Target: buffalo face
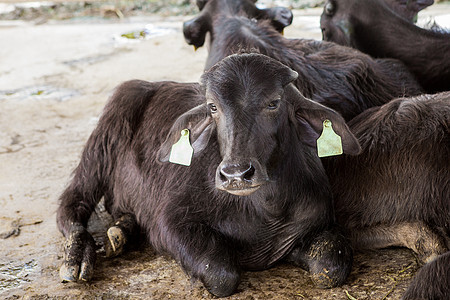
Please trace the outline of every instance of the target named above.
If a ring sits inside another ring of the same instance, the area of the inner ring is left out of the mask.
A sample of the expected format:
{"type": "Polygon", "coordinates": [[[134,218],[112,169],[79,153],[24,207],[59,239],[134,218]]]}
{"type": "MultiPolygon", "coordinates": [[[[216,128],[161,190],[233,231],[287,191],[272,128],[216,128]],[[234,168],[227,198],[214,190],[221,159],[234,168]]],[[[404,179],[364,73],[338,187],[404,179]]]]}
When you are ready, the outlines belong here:
{"type": "Polygon", "coordinates": [[[256,191],[270,180],[273,168],[279,160],[280,139],[282,127],[286,125],[287,115],[287,109],[284,97],[284,87],[297,77],[297,73],[278,62],[262,55],[256,54],[246,54],[244,55],[232,55],[212,67],[202,78],[202,83],[205,89],[207,105],[216,127],[222,160],[216,171],[216,188],[237,195],[248,195],[256,191]]]}

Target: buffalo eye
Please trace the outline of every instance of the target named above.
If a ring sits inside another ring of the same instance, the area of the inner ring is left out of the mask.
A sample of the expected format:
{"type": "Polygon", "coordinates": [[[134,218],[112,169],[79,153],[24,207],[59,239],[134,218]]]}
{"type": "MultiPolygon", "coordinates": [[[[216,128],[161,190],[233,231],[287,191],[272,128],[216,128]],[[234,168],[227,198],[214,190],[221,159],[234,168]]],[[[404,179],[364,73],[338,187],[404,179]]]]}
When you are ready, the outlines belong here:
{"type": "Polygon", "coordinates": [[[278,108],[280,103],[280,99],[277,99],[272,101],[267,105],[267,109],[274,110],[278,108]]]}
{"type": "Polygon", "coordinates": [[[335,6],[333,2],[329,1],[328,1],[325,6],[324,11],[326,15],[331,16],[334,14],[335,10],[335,6]]]}
{"type": "Polygon", "coordinates": [[[215,104],[211,103],[209,103],[208,106],[211,112],[212,113],[216,113],[217,111],[217,106],[215,104]]]}

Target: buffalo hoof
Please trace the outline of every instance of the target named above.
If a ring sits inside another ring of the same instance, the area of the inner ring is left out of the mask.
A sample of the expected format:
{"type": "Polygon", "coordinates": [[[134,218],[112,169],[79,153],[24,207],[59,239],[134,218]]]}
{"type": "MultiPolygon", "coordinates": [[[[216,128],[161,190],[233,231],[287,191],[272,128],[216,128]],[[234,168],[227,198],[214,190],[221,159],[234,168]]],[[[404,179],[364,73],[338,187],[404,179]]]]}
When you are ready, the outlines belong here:
{"type": "Polygon", "coordinates": [[[213,295],[217,297],[224,297],[229,296],[234,293],[238,286],[240,281],[240,274],[236,269],[232,268],[219,268],[214,270],[208,265],[206,265],[206,270],[205,274],[202,279],[202,281],[206,289],[213,295]]]}
{"type": "Polygon", "coordinates": [[[83,226],[79,225],[73,227],[65,243],[65,249],[64,262],[60,269],[60,277],[62,282],[89,281],[93,277],[95,260],[96,260],[95,241],[83,226]]]}
{"type": "Polygon", "coordinates": [[[107,231],[107,240],[105,243],[105,247],[106,257],[114,257],[119,255],[123,252],[124,246],[125,245],[127,241],[126,236],[122,230],[122,229],[116,226],[111,226],[107,231]]]}
{"type": "Polygon", "coordinates": [[[335,270],[331,270],[324,267],[318,272],[311,273],[311,278],[314,283],[317,287],[322,289],[333,288],[342,285],[346,277],[342,278],[338,276],[335,275],[336,271],[335,270]]]}
{"type": "Polygon", "coordinates": [[[348,276],[351,270],[353,259],[353,252],[347,239],[337,230],[323,232],[314,239],[309,247],[303,248],[294,248],[292,252],[286,257],[286,260],[310,272],[312,280],[318,288],[331,288],[339,286],[343,284],[348,276]]]}
{"type": "Polygon", "coordinates": [[[351,270],[353,256],[351,248],[340,241],[320,240],[320,239],[312,245],[309,254],[309,270],[311,274],[311,278],[318,288],[331,288],[339,286],[343,284],[351,270]]]}

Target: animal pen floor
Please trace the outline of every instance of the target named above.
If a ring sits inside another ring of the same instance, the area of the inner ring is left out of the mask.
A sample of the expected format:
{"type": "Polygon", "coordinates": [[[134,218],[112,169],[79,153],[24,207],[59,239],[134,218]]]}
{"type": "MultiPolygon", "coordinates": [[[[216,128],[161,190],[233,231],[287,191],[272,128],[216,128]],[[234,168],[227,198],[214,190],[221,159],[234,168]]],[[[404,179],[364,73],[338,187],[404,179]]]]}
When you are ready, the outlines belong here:
{"type": "MultiPolygon", "coordinates": [[[[162,80],[197,81],[202,72],[208,50],[202,47],[196,51],[185,43],[181,31],[183,21],[188,20],[190,16],[164,17],[160,15],[144,15],[122,20],[93,18],[80,18],[61,21],[0,21],[0,58],[0,298],[5,299],[207,299],[214,298],[197,282],[192,282],[172,259],[157,255],[149,248],[133,250],[113,260],[99,257],[94,278],[89,284],[60,283],[58,271],[62,261],[64,239],[57,229],[55,220],[58,197],[68,182],[71,172],[78,162],[83,145],[95,125],[104,104],[114,87],[123,81],[136,78],[153,81],[162,80]],[[129,39],[122,36],[145,30],[147,34],[145,39],[129,39]]],[[[411,252],[404,249],[387,249],[356,254],[352,273],[343,287],[326,290],[315,289],[305,270],[282,264],[263,272],[245,272],[237,293],[227,299],[399,299],[419,267],[411,252]]],[[[294,10],[294,23],[285,30],[285,36],[320,39],[319,18],[322,9],[294,10]]],[[[450,7],[448,2],[430,7],[424,14],[444,15],[449,19],[450,7]]],[[[98,230],[106,221],[105,214],[100,209],[92,223],[98,230]]]]}

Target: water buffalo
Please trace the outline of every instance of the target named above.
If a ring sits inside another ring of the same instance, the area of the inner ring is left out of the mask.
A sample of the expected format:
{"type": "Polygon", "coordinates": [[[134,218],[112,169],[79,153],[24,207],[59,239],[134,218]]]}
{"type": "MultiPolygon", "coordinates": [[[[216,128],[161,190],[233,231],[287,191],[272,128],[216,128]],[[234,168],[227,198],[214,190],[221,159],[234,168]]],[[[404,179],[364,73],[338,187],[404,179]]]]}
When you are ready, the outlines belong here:
{"type": "Polygon", "coordinates": [[[450,250],[450,92],[394,100],[383,106],[369,109],[352,120],[348,124],[353,134],[357,137],[362,149],[361,155],[355,156],[342,156],[322,159],[331,184],[335,203],[335,210],[338,223],[344,227],[355,248],[371,249],[393,246],[403,246],[414,250],[421,262],[429,262],[438,257],[438,259],[419,273],[405,299],[448,299],[432,295],[450,295],[448,254],[444,257],[438,256],[450,250]],[[441,272],[433,275],[436,270],[441,272]]]}
{"type": "Polygon", "coordinates": [[[406,20],[394,12],[381,0],[367,0],[363,1],[353,0],[329,0],[326,4],[321,17],[321,24],[323,40],[335,42],[339,44],[353,47],[374,57],[381,58],[393,58],[401,60],[411,71],[426,91],[430,93],[450,90],[450,33],[423,29],[406,20]]]}
{"type": "MultiPolygon", "coordinates": [[[[295,82],[296,87],[306,96],[341,113],[345,120],[349,120],[369,107],[381,105],[396,97],[421,94],[422,90],[412,75],[402,63],[396,60],[386,59],[376,60],[356,50],[331,43],[304,39],[287,39],[277,32],[268,21],[258,21],[250,20],[246,17],[225,16],[217,9],[215,4],[226,2],[225,0],[209,0],[205,6],[204,11],[208,8],[209,18],[214,20],[213,25],[209,30],[211,34],[208,56],[205,69],[207,69],[221,59],[231,54],[243,51],[256,51],[276,59],[298,72],[299,76],[295,82]]],[[[185,35],[188,44],[191,40],[189,32],[190,25],[185,23],[185,35]]],[[[201,23],[201,19],[196,22],[201,23]]]]}
{"type": "Polygon", "coordinates": [[[189,83],[129,81],[119,86],[107,105],[83,152],[80,162],[68,187],[61,195],[57,218],[58,227],[66,238],[65,257],[59,274],[64,281],[88,280],[92,277],[95,259],[95,244],[86,227],[88,220],[100,198],[104,197],[106,207],[117,223],[108,230],[112,254],[120,253],[125,242],[137,231],[143,231],[149,243],[159,252],[171,254],[189,275],[200,280],[208,291],[217,296],[231,295],[239,284],[241,271],[266,269],[283,259],[310,271],[313,281],[320,287],[332,287],[342,284],[351,269],[352,257],[351,247],[336,225],[329,182],[317,153],[315,136],[321,132],[325,123],[329,123],[342,140],[342,152],[356,155],[361,148],[341,116],[333,110],[304,97],[291,82],[297,78],[297,73],[279,62],[261,54],[239,54],[225,58],[202,76],[201,84],[189,83]],[[188,165],[172,164],[167,161],[188,165]]]}

